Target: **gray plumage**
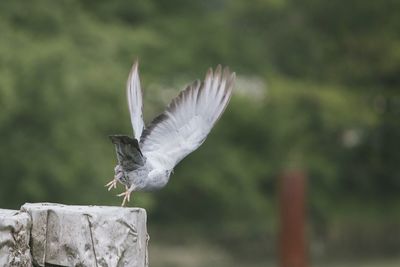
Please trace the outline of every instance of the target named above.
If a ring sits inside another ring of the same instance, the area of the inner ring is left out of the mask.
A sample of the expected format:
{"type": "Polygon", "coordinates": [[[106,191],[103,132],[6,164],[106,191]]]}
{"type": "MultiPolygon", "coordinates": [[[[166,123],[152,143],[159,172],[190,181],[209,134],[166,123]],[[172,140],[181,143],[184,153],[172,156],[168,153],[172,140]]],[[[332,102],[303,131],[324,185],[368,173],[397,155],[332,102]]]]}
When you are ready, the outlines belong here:
{"type": "Polygon", "coordinates": [[[182,159],[195,150],[203,143],[209,133],[224,111],[230,99],[235,78],[235,73],[231,73],[227,67],[221,72],[221,66],[217,67],[214,73],[210,68],[203,82],[196,81],[186,87],[169,105],[163,113],[157,116],[145,129],[143,119],[143,102],[138,70],[138,63],[135,62],[129,75],[127,83],[127,97],[133,131],[133,138],[122,135],[114,135],[110,137],[116,148],[118,164],[115,168],[115,178],[106,185],[110,189],[116,186],[117,181],[125,185],[126,191],[118,196],[124,196],[123,206],[129,200],[131,191],[150,191],[160,189],[166,185],[173,169],[182,159]]]}

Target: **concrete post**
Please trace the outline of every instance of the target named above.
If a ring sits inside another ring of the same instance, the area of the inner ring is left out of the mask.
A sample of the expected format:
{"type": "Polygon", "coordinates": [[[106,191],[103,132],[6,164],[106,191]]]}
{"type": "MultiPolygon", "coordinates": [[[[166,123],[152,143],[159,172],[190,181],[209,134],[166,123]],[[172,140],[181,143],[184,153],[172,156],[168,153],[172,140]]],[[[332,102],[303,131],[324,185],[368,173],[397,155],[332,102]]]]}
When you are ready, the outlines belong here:
{"type": "Polygon", "coordinates": [[[71,206],[48,203],[27,203],[21,207],[21,211],[0,210],[0,266],[48,266],[115,267],[127,266],[132,267],[148,267],[147,247],[148,237],[146,226],[146,213],[144,209],[138,208],[130,208],[95,206],[71,206]]]}
{"type": "Polygon", "coordinates": [[[33,265],[29,248],[29,243],[31,222],[30,217],[28,214],[13,210],[0,209],[0,266],[15,267],[20,266],[29,267],[33,265]]]}

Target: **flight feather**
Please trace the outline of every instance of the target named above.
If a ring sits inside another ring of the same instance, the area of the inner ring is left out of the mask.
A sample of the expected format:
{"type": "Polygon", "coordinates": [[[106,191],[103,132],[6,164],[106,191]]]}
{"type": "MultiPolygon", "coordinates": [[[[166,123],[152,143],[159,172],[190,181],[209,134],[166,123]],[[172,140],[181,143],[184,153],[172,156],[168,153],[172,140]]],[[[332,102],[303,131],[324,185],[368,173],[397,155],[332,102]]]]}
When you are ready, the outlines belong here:
{"type": "Polygon", "coordinates": [[[143,115],[142,111],[143,109],[143,104],[142,93],[139,76],[138,69],[138,62],[136,61],[133,65],[128,78],[127,83],[127,97],[129,110],[130,114],[131,122],[135,139],[140,140],[144,128],[143,115]]]}
{"type": "Polygon", "coordinates": [[[143,153],[151,163],[159,168],[171,169],[186,156],[201,145],[225,109],[231,97],[235,74],[230,72],[228,68],[221,70],[221,66],[218,66],[214,73],[211,68],[209,69],[203,82],[196,81],[189,85],[172,101],[164,112],[155,118],[143,132],[140,141],[140,146],[143,153]]]}

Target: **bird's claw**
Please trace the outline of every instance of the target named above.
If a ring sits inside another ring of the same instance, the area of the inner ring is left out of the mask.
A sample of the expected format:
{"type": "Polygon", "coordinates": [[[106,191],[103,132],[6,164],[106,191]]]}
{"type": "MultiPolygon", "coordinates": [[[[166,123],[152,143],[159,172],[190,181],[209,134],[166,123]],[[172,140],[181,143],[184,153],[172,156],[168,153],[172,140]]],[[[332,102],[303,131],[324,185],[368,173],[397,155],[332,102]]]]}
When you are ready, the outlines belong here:
{"type": "Polygon", "coordinates": [[[120,197],[124,196],[123,201],[121,206],[125,206],[126,202],[129,202],[130,200],[130,196],[133,190],[134,189],[130,189],[128,187],[126,191],[122,193],[117,195],[119,197],[120,197]]]}
{"type": "Polygon", "coordinates": [[[124,196],[123,201],[121,205],[121,206],[125,206],[126,202],[129,202],[130,200],[130,192],[128,191],[125,192],[120,194],[116,195],[120,197],[124,196]]]}
{"type": "Polygon", "coordinates": [[[114,178],[114,179],[105,185],[105,187],[108,187],[108,191],[109,191],[113,188],[116,188],[117,184],[117,179],[114,178]]]}
{"type": "Polygon", "coordinates": [[[115,170],[115,174],[114,179],[105,185],[105,187],[108,187],[108,191],[109,191],[113,188],[116,188],[117,186],[117,182],[121,179],[123,175],[123,171],[121,166],[119,165],[117,165],[114,170],[115,170]]]}

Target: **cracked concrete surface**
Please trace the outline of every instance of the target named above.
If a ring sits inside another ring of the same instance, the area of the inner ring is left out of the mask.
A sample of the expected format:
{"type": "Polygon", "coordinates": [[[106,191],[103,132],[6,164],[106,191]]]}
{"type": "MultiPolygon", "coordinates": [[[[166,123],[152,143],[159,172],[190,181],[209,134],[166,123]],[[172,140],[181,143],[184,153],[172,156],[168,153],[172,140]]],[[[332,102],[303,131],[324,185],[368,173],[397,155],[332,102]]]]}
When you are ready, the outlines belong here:
{"type": "Polygon", "coordinates": [[[148,237],[146,226],[146,210],[139,208],[129,208],[98,206],[71,206],[48,203],[27,203],[21,207],[21,211],[0,210],[0,266],[31,266],[31,255],[34,266],[56,265],[61,266],[71,266],[120,267],[124,266],[141,267],[148,267],[147,247],[148,237]],[[11,265],[4,262],[12,260],[20,262],[26,258],[30,265],[11,265]],[[19,237],[19,242],[13,241],[11,235],[17,231],[23,238],[19,237]],[[15,219],[12,227],[8,226],[11,219],[15,219]],[[20,247],[22,249],[14,249],[20,247]]]}
{"type": "Polygon", "coordinates": [[[27,267],[32,266],[31,261],[31,256],[29,248],[29,238],[30,234],[29,230],[31,225],[31,221],[28,214],[13,210],[0,209],[0,266],[5,266],[16,267],[22,266],[27,267]]]}

